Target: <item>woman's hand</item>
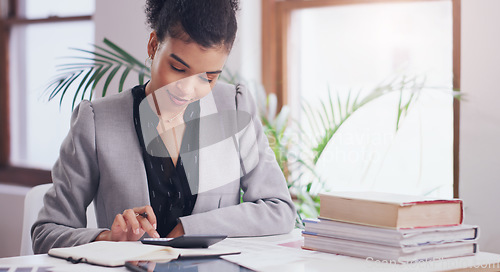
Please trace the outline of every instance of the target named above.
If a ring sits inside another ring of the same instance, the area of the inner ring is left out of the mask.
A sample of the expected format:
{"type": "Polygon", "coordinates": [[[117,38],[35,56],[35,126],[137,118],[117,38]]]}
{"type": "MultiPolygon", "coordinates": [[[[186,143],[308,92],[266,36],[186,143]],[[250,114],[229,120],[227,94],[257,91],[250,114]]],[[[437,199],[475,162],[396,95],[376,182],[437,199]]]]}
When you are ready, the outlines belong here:
{"type": "Polygon", "coordinates": [[[156,217],[151,206],[147,206],[134,208],[125,210],[122,214],[117,214],[112,225],[111,230],[104,231],[96,237],[95,241],[137,241],[147,232],[150,237],[156,238],[160,237],[156,230],[156,217]]]}
{"type": "Polygon", "coordinates": [[[181,222],[179,220],[179,222],[172,230],[167,236],[167,238],[173,238],[184,235],[185,233],[181,222]]]}

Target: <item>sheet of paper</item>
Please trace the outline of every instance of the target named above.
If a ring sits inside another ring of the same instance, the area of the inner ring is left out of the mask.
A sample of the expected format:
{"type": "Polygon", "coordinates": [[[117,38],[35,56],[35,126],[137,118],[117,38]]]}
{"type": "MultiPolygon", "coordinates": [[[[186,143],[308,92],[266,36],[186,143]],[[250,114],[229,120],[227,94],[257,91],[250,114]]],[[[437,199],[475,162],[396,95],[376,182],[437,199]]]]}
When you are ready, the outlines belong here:
{"type": "MultiPolygon", "coordinates": [[[[279,266],[285,268],[283,271],[289,271],[288,267],[308,260],[316,252],[280,245],[282,244],[300,242],[302,238],[296,233],[291,234],[265,237],[241,238],[233,238],[227,239],[221,242],[221,245],[239,249],[242,254],[236,255],[223,256],[223,258],[229,261],[234,262],[254,270],[263,271],[269,268],[275,268],[279,266]]],[[[300,232],[300,230],[293,230],[296,232],[300,232]]]]}
{"type": "Polygon", "coordinates": [[[258,271],[288,271],[293,272],[326,271],[382,271],[380,272],[392,271],[396,272],[403,271],[414,272],[433,271],[454,270],[452,269],[475,268],[479,271],[500,271],[500,255],[480,252],[475,256],[423,262],[408,264],[392,264],[368,259],[358,258],[307,250],[284,246],[282,244],[292,243],[303,240],[300,234],[300,230],[296,229],[291,233],[284,235],[263,237],[241,238],[229,238],[221,242],[221,245],[238,248],[242,253],[239,255],[227,256],[221,257],[225,259],[258,271]],[[487,270],[478,270],[477,267],[483,269],[482,266],[487,270]]]}

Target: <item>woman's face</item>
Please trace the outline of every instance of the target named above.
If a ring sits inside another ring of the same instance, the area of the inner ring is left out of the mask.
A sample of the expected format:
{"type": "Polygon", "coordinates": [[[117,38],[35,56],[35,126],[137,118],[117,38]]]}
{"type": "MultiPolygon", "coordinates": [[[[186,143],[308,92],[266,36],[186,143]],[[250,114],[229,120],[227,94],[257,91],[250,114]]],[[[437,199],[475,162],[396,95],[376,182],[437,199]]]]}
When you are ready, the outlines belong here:
{"type": "Polygon", "coordinates": [[[188,43],[180,39],[168,37],[161,43],[157,40],[156,33],[152,31],[148,45],[148,53],[152,60],[151,69],[151,79],[146,88],[146,96],[168,84],[166,101],[161,101],[173,110],[183,108],[188,104],[202,98],[210,93],[218,78],[226,61],[229,52],[227,50],[225,46],[210,48],[205,48],[194,42],[188,43]]]}

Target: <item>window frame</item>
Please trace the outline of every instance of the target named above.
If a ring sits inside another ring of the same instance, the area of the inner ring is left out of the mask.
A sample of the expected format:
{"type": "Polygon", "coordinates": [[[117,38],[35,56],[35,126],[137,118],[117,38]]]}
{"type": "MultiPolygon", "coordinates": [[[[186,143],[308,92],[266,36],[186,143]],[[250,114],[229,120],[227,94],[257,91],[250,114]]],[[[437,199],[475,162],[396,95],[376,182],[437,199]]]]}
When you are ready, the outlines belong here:
{"type": "MultiPolygon", "coordinates": [[[[433,1],[451,1],[452,5],[453,58],[452,62],[453,70],[453,90],[460,90],[460,55],[461,47],[460,43],[461,35],[461,0],[261,0],[262,18],[262,82],[265,90],[276,94],[278,101],[278,110],[284,105],[288,104],[287,82],[288,68],[287,64],[288,48],[288,39],[291,21],[291,13],[296,10],[308,8],[328,7],[346,5],[385,3],[395,3],[433,1]]],[[[454,197],[459,197],[459,159],[460,101],[454,98],[453,105],[453,193],[454,197]]]]}
{"type": "Polygon", "coordinates": [[[23,18],[20,14],[19,10],[21,0],[8,0],[7,7],[6,17],[0,19],[0,183],[8,183],[17,185],[30,187],[51,182],[51,171],[47,170],[12,166],[10,163],[10,98],[9,94],[10,90],[9,73],[10,67],[9,63],[10,59],[10,49],[9,47],[11,30],[14,26],[45,23],[53,23],[77,21],[88,21],[93,19],[93,14],[81,16],[71,16],[63,17],[55,16],[33,19],[23,18]]]}

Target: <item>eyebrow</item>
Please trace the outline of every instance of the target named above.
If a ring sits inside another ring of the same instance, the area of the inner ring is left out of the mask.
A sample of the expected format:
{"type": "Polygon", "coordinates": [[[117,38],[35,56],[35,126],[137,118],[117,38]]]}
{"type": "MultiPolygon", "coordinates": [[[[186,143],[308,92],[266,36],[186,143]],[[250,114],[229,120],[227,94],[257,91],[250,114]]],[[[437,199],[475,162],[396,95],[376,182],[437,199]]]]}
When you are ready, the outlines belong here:
{"type": "Polygon", "coordinates": [[[186,62],[176,55],[172,53],[171,55],[170,53],[170,56],[178,61],[184,65],[188,68],[190,68],[190,67],[186,62]]]}
{"type": "Polygon", "coordinates": [[[222,70],[216,70],[218,71],[206,72],[206,74],[218,74],[222,73],[222,70]]]}
{"type": "MultiPolygon", "coordinates": [[[[178,61],[182,64],[186,66],[188,68],[190,68],[190,66],[183,60],[178,56],[172,53],[173,54],[170,54],[171,57],[178,61]]],[[[222,70],[218,70],[216,71],[206,72],[206,74],[218,74],[222,73],[222,70]]]]}

